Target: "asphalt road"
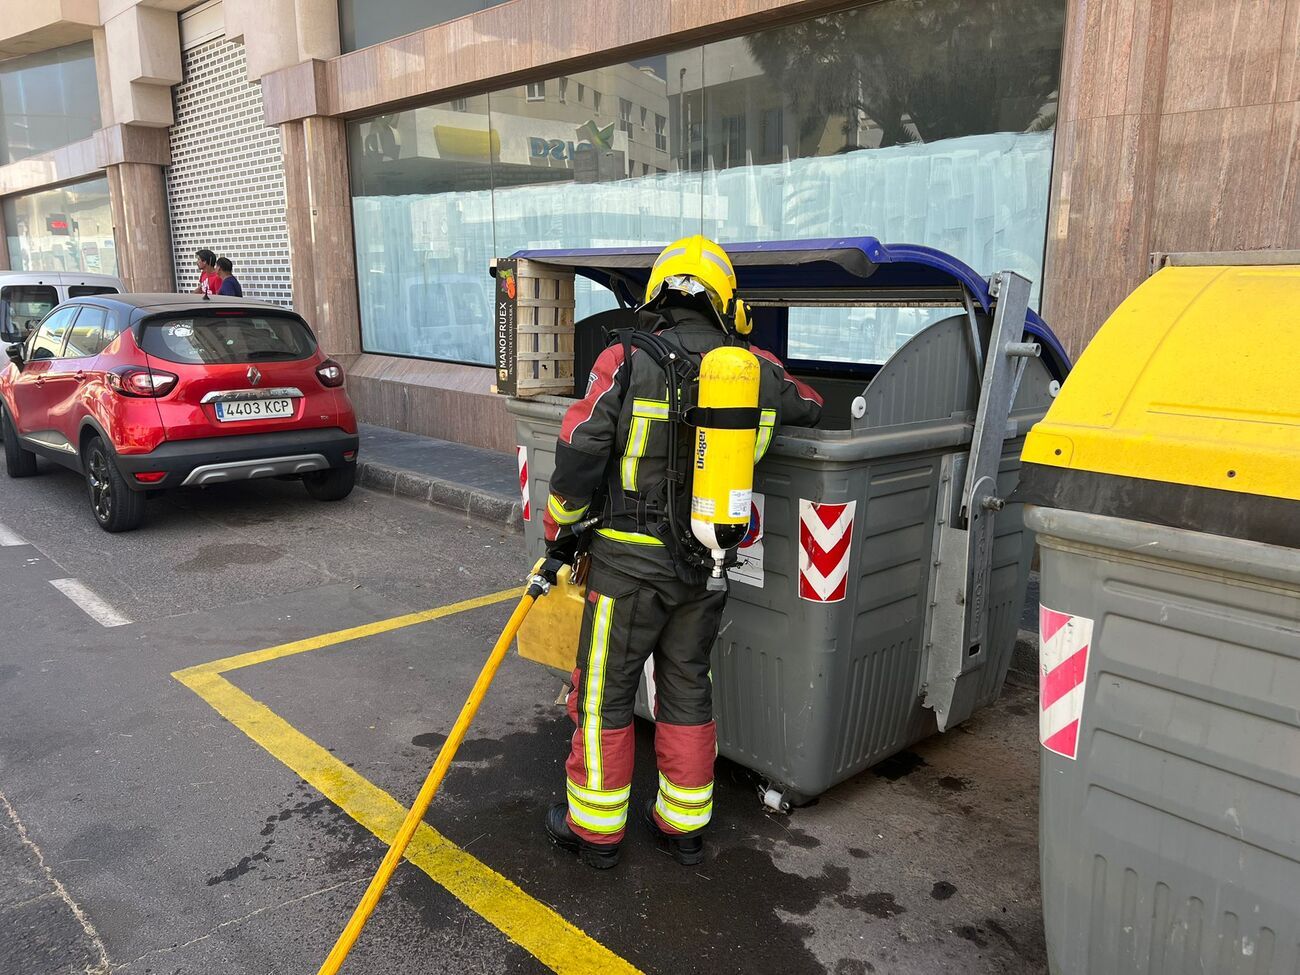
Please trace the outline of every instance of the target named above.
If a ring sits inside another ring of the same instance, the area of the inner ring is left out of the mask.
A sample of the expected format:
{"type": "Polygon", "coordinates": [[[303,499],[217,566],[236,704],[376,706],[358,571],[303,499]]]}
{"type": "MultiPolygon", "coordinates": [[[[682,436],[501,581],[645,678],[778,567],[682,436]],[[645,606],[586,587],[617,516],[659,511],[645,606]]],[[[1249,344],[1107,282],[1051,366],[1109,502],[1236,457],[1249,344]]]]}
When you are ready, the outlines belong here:
{"type": "MultiPolygon", "coordinates": [[[[364,490],[336,506],[312,503],[298,485],[274,482],[174,495],[153,501],[143,530],[111,537],[95,527],[77,477],[47,469],[30,481],[0,480],[0,867],[0,973],[314,973],[382,855],[385,824],[414,795],[511,604],[501,601],[344,640],[299,641],[503,590],[518,583],[525,569],[519,535],[364,490]],[[204,669],[211,662],[287,643],[289,648],[204,669]]],[[[721,760],[709,857],[701,868],[680,869],[633,827],[619,869],[598,875],[550,847],[540,832],[541,812],[561,795],[568,730],[554,674],[514,657],[507,661],[427,821],[415,863],[403,863],[345,971],[383,973],[606,971],[605,956],[647,973],[744,972],[1043,972],[1044,964],[1036,853],[1037,765],[1034,691],[1020,686],[958,730],[925,742],[787,817],[763,814],[751,772],[721,760]]],[[[651,737],[641,727],[634,797],[653,790],[651,737]]]]}

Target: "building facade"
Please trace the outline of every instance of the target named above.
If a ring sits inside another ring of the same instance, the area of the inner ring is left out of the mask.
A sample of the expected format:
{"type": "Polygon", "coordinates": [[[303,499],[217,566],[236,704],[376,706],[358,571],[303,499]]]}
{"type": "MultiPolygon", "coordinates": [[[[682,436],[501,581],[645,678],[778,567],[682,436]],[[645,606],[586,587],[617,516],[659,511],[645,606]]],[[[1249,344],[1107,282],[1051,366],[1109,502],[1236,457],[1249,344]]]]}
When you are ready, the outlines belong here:
{"type": "MultiPolygon", "coordinates": [[[[862,234],[948,249],[983,273],[1014,268],[1035,282],[1034,300],[1074,354],[1146,272],[1152,251],[1300,248],[1300,0],[880,0],[868,4],[828,0],[603,0],[208,0],[48,0],[40,5],[0,3],[0,214],[8,266],[116,271],[136,290],[190,290],[197,277],[192,253],[203,246],[231,256],[248,295],[295,306],[349,368],[351,392],[365,420],[501,450],[511,449],[514,430],[493,388],[490,259],[527,247],[655,245],[697,231],[727,242],[862,234]]],[[[878,361],[925,321],[916,315],[823,310],[791,322],[791,348],[807,358],[878,361]]],[[[608,294],[579,286],[580,313],[609,306],[608,294]]]]}

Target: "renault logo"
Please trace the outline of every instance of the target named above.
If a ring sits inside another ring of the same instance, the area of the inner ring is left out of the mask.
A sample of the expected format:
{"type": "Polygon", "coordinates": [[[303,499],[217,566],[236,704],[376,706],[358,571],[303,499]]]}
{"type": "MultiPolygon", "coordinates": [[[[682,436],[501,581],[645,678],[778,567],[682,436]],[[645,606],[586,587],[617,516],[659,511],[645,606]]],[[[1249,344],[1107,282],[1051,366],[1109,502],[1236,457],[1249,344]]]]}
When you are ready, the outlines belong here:
{"type": "Polygon", "coordinates": [[[261,374],[259,370],[254,366],[250,366],[246,374],[248,380],[251,386],[255,386],[260,382],[261,374]]]}

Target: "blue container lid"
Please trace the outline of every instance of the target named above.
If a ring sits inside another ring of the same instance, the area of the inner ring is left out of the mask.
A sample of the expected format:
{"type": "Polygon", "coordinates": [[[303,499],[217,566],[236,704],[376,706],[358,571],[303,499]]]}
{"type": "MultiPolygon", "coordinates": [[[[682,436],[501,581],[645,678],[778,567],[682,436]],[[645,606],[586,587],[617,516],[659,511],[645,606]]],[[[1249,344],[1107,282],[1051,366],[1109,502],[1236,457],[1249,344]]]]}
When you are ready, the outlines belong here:
{"type": "MultiPolygon", "coordinates": [[[[844,237],[802,240],[731,243],[723,245],[735,266],[740,294],[787,289],[857,291],[868,297],[871,291],[910,292],[921,302],[946,289],[964,288],[986,313],[993,307],[988,281],[961,260],[935,248],[909,244],[883,244],[874,237],[844,237]]],[[[532,249],[517,251],[512,257],[565,266],[633,302],[643,291],[660,248],[634,247],[630,248],[532,249]]],[[[1071,366],[1063,345],[1036,312],[1028,310],[1024,330],[1045,346],[1051,370],[1062,379],[1071,366]]]]}

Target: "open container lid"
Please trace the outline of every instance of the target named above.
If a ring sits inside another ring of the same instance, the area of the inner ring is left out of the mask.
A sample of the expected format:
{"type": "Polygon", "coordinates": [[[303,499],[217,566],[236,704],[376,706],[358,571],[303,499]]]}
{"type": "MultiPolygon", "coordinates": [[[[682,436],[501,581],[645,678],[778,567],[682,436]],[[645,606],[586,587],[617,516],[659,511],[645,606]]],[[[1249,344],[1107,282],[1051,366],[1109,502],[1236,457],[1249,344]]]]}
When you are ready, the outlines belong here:
{"type": "Polygon", "coordinates": [[[1137,288],[1108,319],[1079,360],[1045,418],[1027,435],[1018,500],[1300,548],[1300,265],[1165,267],[1137,288]]]}
{"type": "MultiPolygon", "coordinates": [[[[874,237],[847,237],[803,240],[723,244],[736,269],[739,295],[748,301],[783,295],[792,298],[817,292],[844,293],[862,300],[926,303],[961,303],[967,293],[982,311],[990,311],[993,301],[987,280],[957,258],[928,246],[904,244],[883,244],[874,237]]],[[[517,251],[512,257],[567,267],[610,290],[628,307],[639,303],[660,248],[634,247],[587,249],[533,249],[517,251]]],[[[1032,309],[1026,316],[1025,331],[1042,345],[1050,372],[1063,379],[1071,366],[1063,345],[1032,309]]]]}

